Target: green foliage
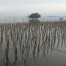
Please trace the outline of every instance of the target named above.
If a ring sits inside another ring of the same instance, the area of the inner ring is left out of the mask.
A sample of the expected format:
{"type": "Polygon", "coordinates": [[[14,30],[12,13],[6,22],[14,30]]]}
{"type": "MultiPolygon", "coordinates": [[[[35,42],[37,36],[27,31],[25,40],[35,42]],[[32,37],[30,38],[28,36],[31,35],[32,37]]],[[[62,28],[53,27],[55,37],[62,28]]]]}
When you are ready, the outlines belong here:
{"type": "Polygon", "coordinates": [[[38,13],[33,13],[30,15],[29,16],[30,19],[29,22],[41,22],[37,19],[41,17],[42,16],[38,13]]]}
{"type": "Polygon", "coordinates": [[[42,16],[38,13],[32,13],[33,14],[29,15],[29,18],[38,18],[42,16]]]}

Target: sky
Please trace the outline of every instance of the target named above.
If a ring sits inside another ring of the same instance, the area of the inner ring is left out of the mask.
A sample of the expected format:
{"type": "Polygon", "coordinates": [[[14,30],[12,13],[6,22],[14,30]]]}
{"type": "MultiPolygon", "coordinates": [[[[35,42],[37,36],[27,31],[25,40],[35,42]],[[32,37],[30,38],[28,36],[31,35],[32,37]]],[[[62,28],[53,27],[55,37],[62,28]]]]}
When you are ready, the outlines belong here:
{"type": "Polygon", "coordinates": [[[0,0],[0,16],[3,17],[16,16],[27,16],[31,14],[32,13],[34,13],[38,12],[39,13],[43,16],[66,16],[66,0],[0,0]]]}

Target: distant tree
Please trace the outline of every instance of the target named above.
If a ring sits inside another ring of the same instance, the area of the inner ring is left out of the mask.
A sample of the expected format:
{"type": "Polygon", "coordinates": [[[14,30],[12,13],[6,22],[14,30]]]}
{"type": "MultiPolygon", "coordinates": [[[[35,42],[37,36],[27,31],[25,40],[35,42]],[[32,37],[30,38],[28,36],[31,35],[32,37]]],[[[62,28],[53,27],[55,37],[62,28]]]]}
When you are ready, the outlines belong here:
{"type": "Polygon", "coordinates": [[[29,14],[30,22],[34,22],[38,21],[38,17],[39,18],[42,16],[38,13],[32,13],[30,16],[29,14]]]}

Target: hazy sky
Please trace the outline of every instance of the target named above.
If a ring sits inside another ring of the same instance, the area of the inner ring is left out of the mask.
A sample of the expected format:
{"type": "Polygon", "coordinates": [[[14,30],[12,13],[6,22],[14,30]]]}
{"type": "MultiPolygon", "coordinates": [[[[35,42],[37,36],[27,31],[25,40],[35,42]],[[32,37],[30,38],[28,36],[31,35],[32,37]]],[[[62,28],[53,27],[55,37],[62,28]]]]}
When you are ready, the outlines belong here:
{"type": "Polygon", "coordinates": [[[32,13],[37,12],[41,14],[43,16],[51,16],[49,15],[56,16],[66,16],[66,0],[0,0],[0,16],[27,16],[32,13]]]}

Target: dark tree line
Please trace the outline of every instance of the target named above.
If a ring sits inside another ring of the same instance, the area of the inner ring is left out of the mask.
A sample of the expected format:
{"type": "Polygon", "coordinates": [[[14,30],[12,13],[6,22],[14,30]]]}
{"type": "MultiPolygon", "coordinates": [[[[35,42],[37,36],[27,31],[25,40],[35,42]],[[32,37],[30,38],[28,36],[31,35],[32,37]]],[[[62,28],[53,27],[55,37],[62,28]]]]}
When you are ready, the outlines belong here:
{"type": "Polygon", "coordinates": [[[39,19],[37,19],[41,17],[42,16],[38,13],[33,13],[29,15],[29,19],[30,17],[29,22],[39,22],[39,19]]]}

